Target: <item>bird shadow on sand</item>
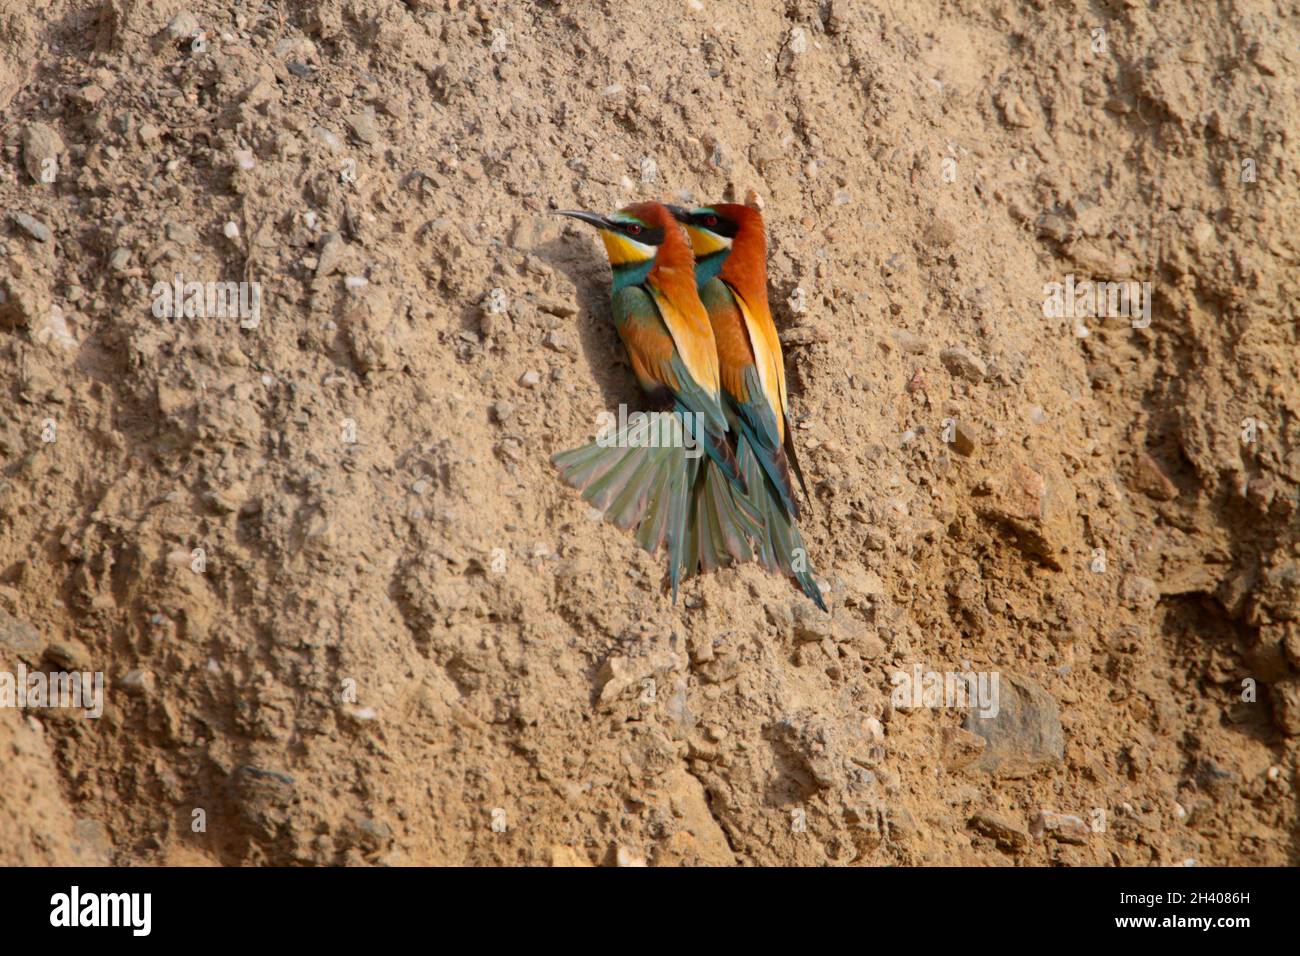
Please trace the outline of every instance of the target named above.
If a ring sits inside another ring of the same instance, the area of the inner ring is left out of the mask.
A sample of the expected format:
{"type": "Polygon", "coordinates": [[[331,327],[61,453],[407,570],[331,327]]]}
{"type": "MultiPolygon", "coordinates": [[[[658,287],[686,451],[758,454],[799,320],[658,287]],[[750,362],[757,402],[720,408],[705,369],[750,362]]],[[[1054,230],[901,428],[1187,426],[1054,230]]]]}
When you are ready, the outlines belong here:
{"type": "Polygon", "coordinates": [[[564,235],[541,244],[532,250],[533,254],[569,278],[576,290],[578,315],[572,320],[590,376],[601,392],[602,409],[616,413],[620,403],[625,403],[629,411],[650,410],[656,406],[641,392],[610,314],[611,271],[598,244],[571,234],[564,235]]]}

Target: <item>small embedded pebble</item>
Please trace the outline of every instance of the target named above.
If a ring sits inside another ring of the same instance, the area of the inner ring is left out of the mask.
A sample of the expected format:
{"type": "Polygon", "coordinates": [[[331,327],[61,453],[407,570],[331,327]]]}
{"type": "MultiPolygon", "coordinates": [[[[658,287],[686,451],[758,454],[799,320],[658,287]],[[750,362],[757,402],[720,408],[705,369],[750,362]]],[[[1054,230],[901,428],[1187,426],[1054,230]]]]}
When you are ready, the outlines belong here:
{"type": "Polygon", "coordinates": [[[491,289],[480,303],[480,308],[485,314],[498,315],[505,313],[509,307],[509,299],[505,291],[499,287],[491,289]]]}
{"type": "Polygon", "coordinates": [[[626,847],[618,846],[616,853],[616,863],[617,867],[644,867],[648,866],[647,862],[645,858],[626,847]]]}
{"type": "Polygon", "coordinates": [[[335,272],[340,264],[346,247],[342,237],[336,232],[328,232],[321,236],[318,247],[319,251],[316,272],[317,276],[326,276],[335,272]]]}
{"type": "Polygon", "coordinates": [[[965,457],[971,456],[975,451],[977,443],[974,433],[969,425],[961,421],[954,422],[951,444],[956,452],[965,457]]]}
{"type": "Polygon", "coordinates": [[[176,14],[166,26],[166,33],[172,40],[179,41],[190,38],[199,31],[200,27],[197,17],[187,10],[182,10],[176,14]]]}
{"type": "MultiPolygon", "coordinates": [[[[106,92],[101,86],[92,83],[82,88],[72,95],[83,106],[89,109],[95,109],[104,99],[106,92]]],[[[111,156],[115,154],[109,151],[116,149],[110,146],[105,152],[111,156]]]]}
{"type": "Polygon", "coordinates": [[[0,608],[0,646],[5,648],[21,657],[33,660],[39,657],[46,645],[44,640],[36,629],[25,621],[11,616],[0,608]]]}
{"type": "Polygon", "coordinates": [[[875,742],[880,742],[884,740],[884,732],[882,723],[877,717],[868,717],[864,726],[869,739],[875,742]]]}
{"type": "Polygon", "coordinates": [[[346,122],[354,138],[367,145],[374,144],[379,137],[373,113],[363,112],[349,116],[346,122]]]}
{"type": "Polygon", "coordinates": [[[51,643],[46,650],[46,657],[61,669],[66,670],[82,671],[88,669],[90,659],[84,647],[78,644],[70,643],[51,643]]]}
{"type": "Polygon", "coordinates": [[[974,813],[967,823],[971,828],[984,835],[993,839],[1005,849],[1017,851],[1022,850],[1030,843],[1030,833],[1016,823],[998,814],[985,810],[981,810],[974,813]]]}
{"type": "Polygon", "coordinates": [[[185,223],[173,222],[166,225],[165,234],[170,241],[183,245],[189,245],[197,242],[198,235],[195,229],[185,223]]]}
{"type": "Polygon", "coordinates": [[[315,43],[306,37],[298,36],[289,36],[277,41],[273,48],[276,57],[283,59],[295,55],[304,60],[315,60],[319,57],[315,43]]]}
{"type": "Polygon", "coordinates": [[[136,696],[152,693],[156,686],[156,682],[153,674],[150,670],[134,669],[123,675],[117,683],[128,694],[136,696]]]}
{"type": "Polygon", "coordinates": [[[10,214],[13,221],[32,238],[41,242],[49,242],[52,238],[52,232],[46,224],[35,218],[23,212],[15,211],[10,214]]]}
{"type": "Polygon", "coordinates": [[[77,343],[71,332],[61,309],[58,305],[52,305],[47,315],[35,333],[37,340],[43,343],[52,343],[64,349],[72,349],[76,347],[77,343]]]}
{"type": "Polygon", "coordinates": [[[987,367],[985,363],[968,350],[960,346],[954,346],[940,351],[940,360],[948,370],[952,374],[976,383],[983,381],[987,374],[987,367]]]}
{"type": "Polygon", "coordinates": [[[23,129],[22,140],[22,156],[24,168],[35,183],[51,183],[57,175],[57,156],[64,151],[64,144],[56,131],[48,125],[41,123],[30,123],[23,129]]]}
{"type": "Polygon", "coordinates": [[[1037,225],[1037,235],[1042,238],[1046,238],[1059,243],[1065,243],[1072,235],[1072,228],[1070,224],[1064,217],[1054,214],[1045,214],[1039,218],[1037,225]]]}
{"type": "Polygon", "coordinates": [[[892,333],[892,337],[902,351],[911,354],[922,354],[926,352],[929,346],[929,342],[921,336],[904,329],[898,329],[892,333]]]}
{"type": "Polygon", "coordinates": [[[333,132],[321,126],[317,126],[312,128],[312,134],[332,153],[337,153],[341,150],[343,145],[341,139],[333,132]]]}

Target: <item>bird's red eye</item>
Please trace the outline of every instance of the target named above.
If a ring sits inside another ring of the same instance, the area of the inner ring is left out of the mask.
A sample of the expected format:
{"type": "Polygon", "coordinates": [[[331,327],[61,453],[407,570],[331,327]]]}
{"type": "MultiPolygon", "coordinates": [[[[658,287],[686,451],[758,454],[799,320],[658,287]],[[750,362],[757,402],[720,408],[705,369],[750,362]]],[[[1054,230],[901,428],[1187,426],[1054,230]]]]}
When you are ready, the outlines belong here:
{"type": "Polygon", "coordinates": [[[641,226],[637,224],[630,224],[626,226],[626,230],[629,234],[634,235],[640,234],[642,230],[641,226]]]}
{"type": "Polygon", "coordinates": [[[709,215],[704,218],[704,225],[711,227],[718,225],[718,218],[713,215],[709,215]]]}

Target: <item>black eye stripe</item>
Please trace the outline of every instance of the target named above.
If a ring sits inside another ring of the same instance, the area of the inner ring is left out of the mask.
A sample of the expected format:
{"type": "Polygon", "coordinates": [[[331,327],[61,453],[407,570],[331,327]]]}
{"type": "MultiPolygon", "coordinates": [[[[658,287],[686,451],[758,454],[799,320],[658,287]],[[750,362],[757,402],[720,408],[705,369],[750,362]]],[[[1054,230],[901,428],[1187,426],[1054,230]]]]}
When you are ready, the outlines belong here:
{"type": "Polygon", "coordinates": [[[691,217],[692,224],[724,237],[729,238],[734,238],[738,231],[738,225],[734,222],[713,213],[697,214],[691,217]],[[710,225],[705,223],[708,218],[713,218],[717,221],[710,225]]]}
{"type": "Polygon", "coordinates": [[[619,229],[627,236],[637,242],[649,245],[660,245],[664,238],[664,231],[662,227],[651,228],[643,225],[633,224],[620,224],[619,229]]]}

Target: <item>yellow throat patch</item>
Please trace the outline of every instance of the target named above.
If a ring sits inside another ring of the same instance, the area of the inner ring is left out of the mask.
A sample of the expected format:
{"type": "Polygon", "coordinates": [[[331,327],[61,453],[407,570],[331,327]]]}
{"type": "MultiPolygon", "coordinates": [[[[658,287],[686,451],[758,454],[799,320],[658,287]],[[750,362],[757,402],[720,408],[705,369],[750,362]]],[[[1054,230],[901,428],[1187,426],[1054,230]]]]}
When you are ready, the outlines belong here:
{"type": "Polygon", "coordinates": [[[612,266],[617,266],[644,262],[654,258],[656,251],[655,246],[640,243],[612,230],[601,230],[600,234],[604,244],[609,261],[612,266]]]}
{"type": "Polygon", "coordinates": [[[707,230],[691,226],[686,227],[695,257],[699,259],[716,252],[722,251],[730,248],[732,243],[730,238],[720,236],[707,230]]]}

